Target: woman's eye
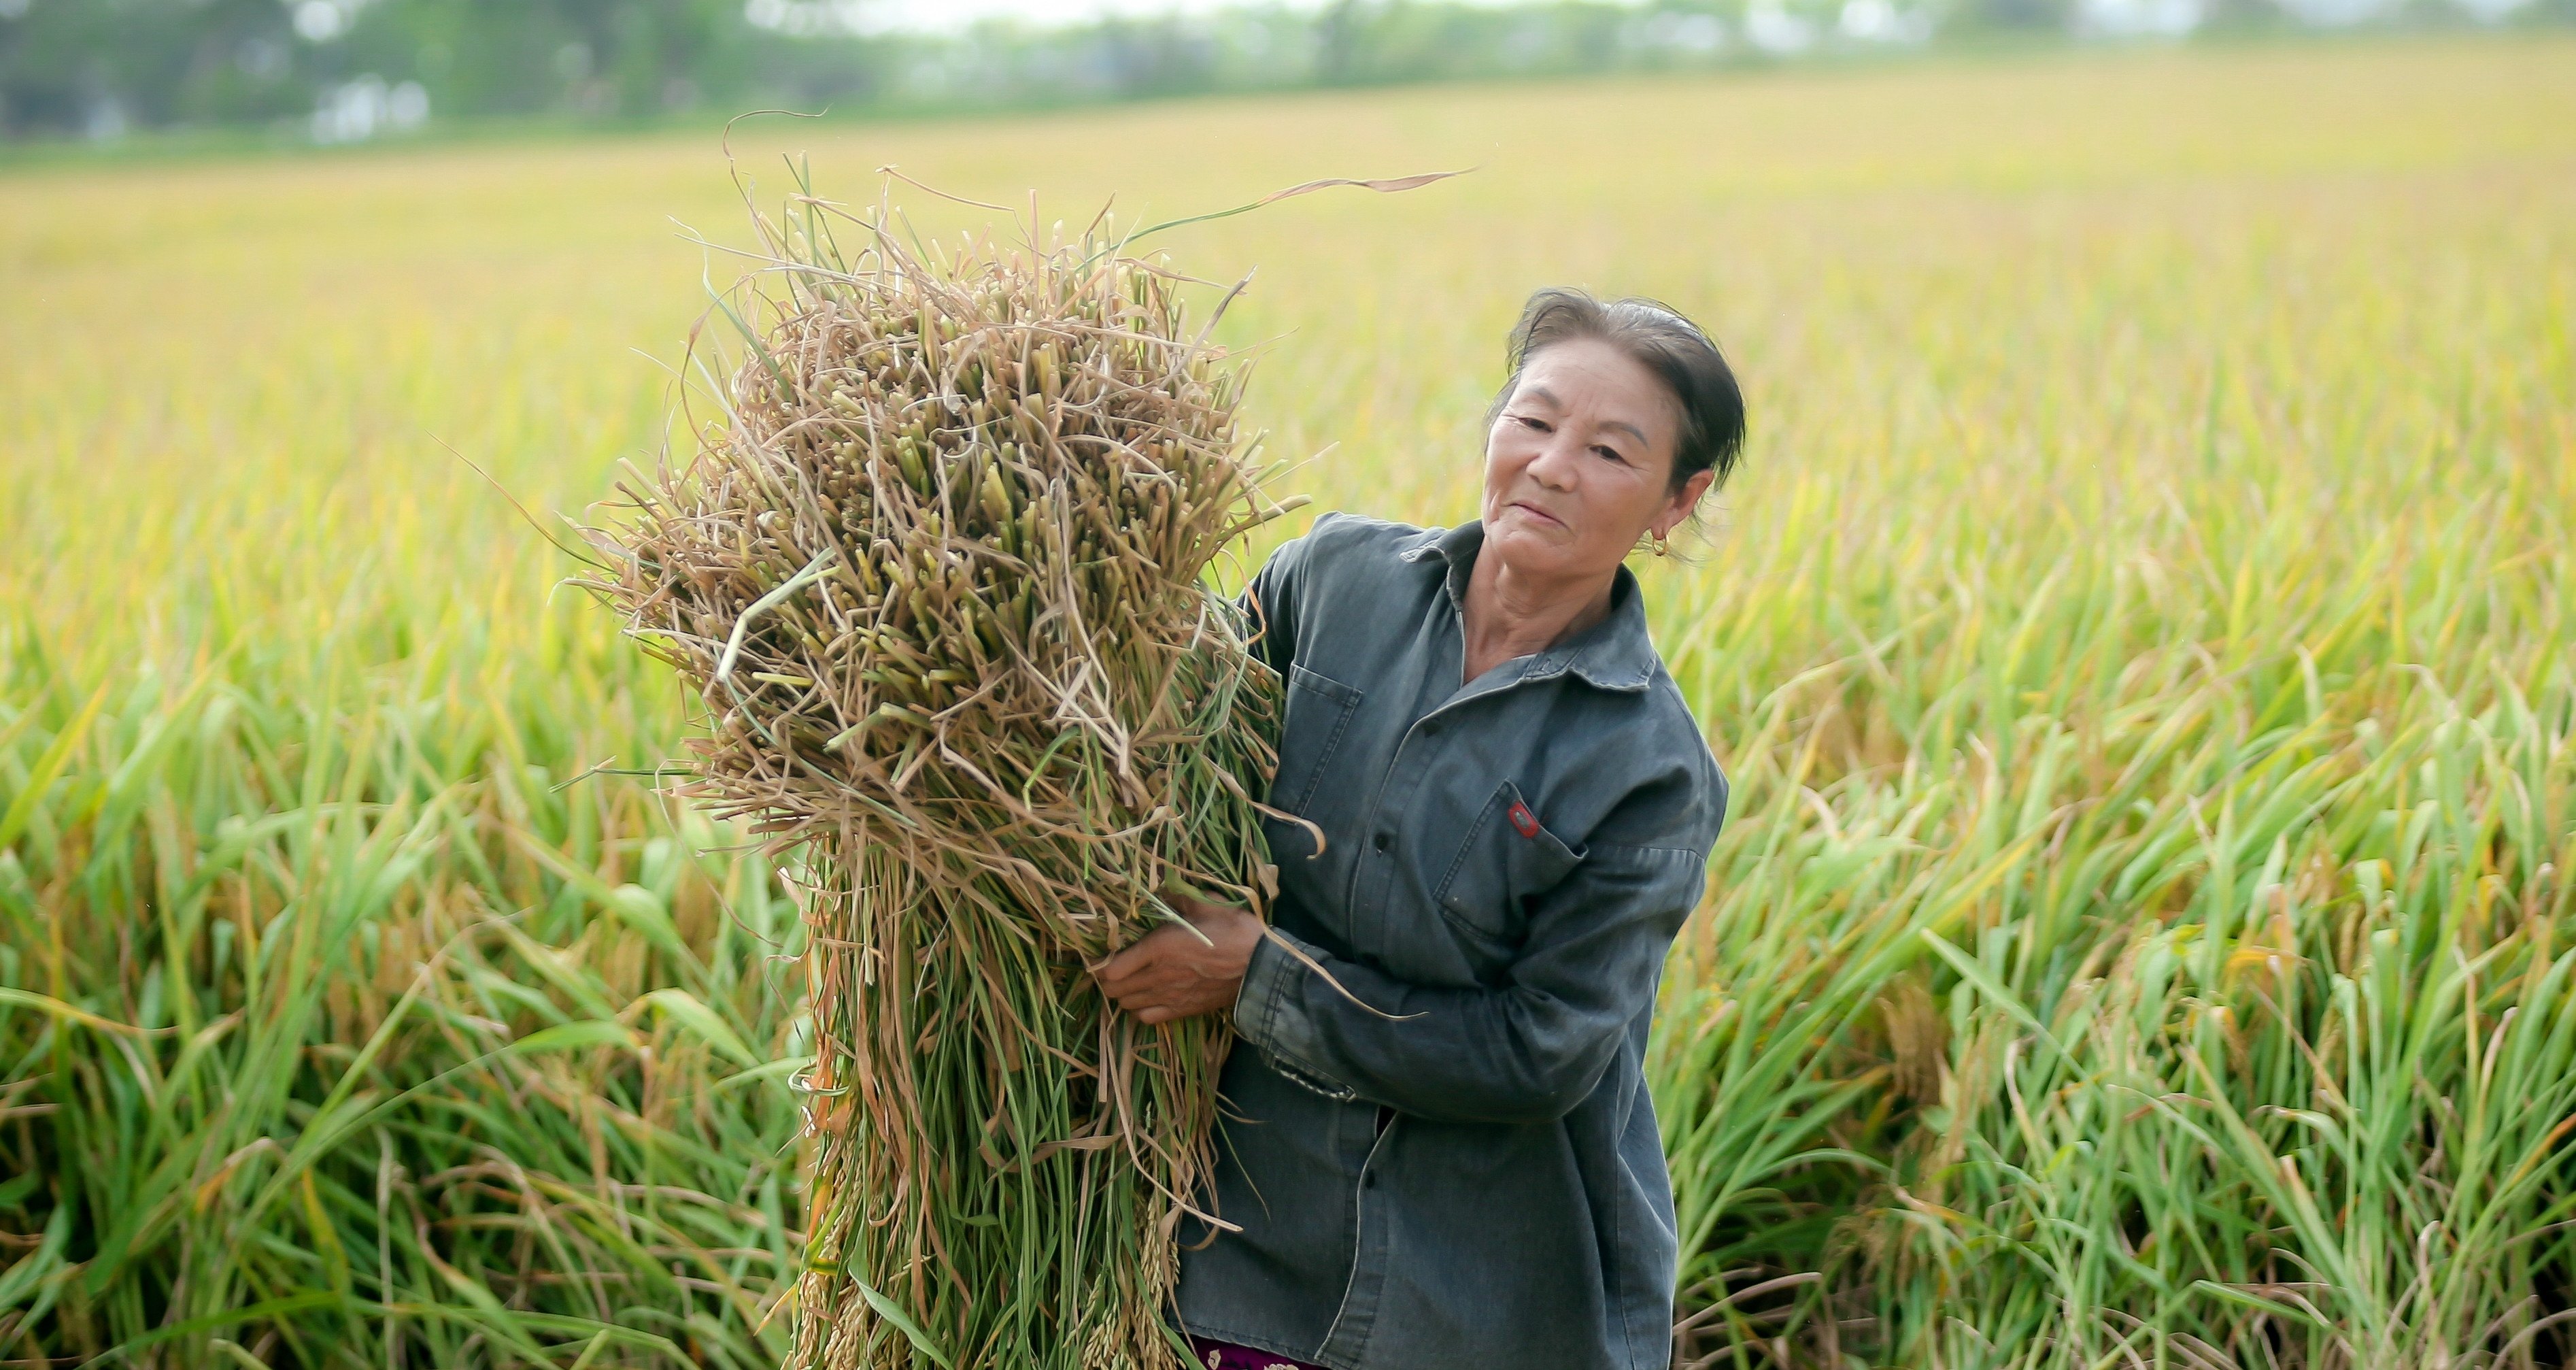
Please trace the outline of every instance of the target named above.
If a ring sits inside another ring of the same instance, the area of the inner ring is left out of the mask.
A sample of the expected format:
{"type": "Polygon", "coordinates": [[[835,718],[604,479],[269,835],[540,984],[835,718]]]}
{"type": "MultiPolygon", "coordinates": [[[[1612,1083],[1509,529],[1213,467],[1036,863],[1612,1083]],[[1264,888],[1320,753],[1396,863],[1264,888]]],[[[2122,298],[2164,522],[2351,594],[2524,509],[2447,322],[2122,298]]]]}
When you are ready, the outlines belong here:
{"type": "Polygon", "coordinates": [[[1607,459],[1625,464],[1626,459],[1617,449],[1607,446],[1597,446],[1592,450],[1607,459]]]}
{"type": "Polygon", "coordinates": [[[1518,416],[1518,421],[1528,428],[1542,432],[1548,431],[1548,425],[1542,420],[1527,416],[1518,416]]]}

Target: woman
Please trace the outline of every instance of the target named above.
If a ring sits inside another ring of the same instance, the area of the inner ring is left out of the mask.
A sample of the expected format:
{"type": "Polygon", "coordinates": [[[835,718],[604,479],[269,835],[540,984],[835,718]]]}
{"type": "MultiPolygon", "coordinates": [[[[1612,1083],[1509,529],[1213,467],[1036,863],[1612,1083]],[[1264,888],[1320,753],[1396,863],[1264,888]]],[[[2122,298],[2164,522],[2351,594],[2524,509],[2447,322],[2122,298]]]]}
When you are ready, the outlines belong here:
{"type": "Polygon", "coordinates": [[[1444,532],[1334,515],[1276,553],[1253,581],[1266,655],[1289,685],[1272,805],[1305,821],[1267,824],[1280,879],[1271,938],[1247,912],[1190,901],[1183,910],[1197,929],[1159,929],[1100,968],[1105,992],[1148,1024],[1231,1008],[1242,1044],[1226,1062],[1214,1203],[1223,1227],[1185,1238],[1178,1316],[1208,1365],[1356,1370],[1664,1370],[1677,1251],[1671,1193],[1641,1066],[1660,967],[1673,936],[1700,896],[1727,789],[1692,716],[1651,644],[1629,553],[1664,541],[1734,464],[1744,434],[1741,395],[1723,357],[1698,329],[1660,305],[1548,289],[1533,296],[1509,341],[1510,377],[1491,414],[1480,520],[1444,532]]]}

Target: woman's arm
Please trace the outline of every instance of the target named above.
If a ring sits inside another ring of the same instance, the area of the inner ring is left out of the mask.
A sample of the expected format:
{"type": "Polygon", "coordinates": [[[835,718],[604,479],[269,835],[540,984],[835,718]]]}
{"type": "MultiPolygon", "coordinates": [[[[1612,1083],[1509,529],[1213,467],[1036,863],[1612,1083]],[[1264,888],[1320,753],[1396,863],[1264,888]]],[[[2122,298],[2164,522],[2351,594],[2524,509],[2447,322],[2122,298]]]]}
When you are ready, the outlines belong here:
{"type": "Polygon", "coordinates": [[[1415,985],[1280,934],[1314,963],[1312,967],[1277,942],[1263,941],[1251,955],[1235,1011],[1238,1032],[1308,1086],[1434,1120],[1526,1123],[1558,1119],[1590,1096],[1633,1019],[1651,1005],[1664,955],[1705,886],[1705,851],[1594,844],[1576,873],[1536,902],[1525,947],[1498,988],[1438,988],[1415,985]]]}
{"type": "MultiPolygon", "coordinates": [[[[1562,1116],[1591,1094],[1633,1018],[1651,1004],[1660,967],[1675,934],[1704,891],[1706,851],[1686,828],[1670,834],[1671,847],[1593,843],[1574,874],[1534,902],[1527,941],[1499,987],[1463,989],[1414,985],[1280,932],[1265,935],[1257,919],[1239,910],[1178,900],[1196,929],[1161,928],[1101,966],[1098,977],[1111,998],[1149,1024],[1233,1007],[1238,1032],[1301,1083],[1333,1096],[1385,1104],[1405,1113],[1444,1121],[1537,1122],[1562,1116]]],[[[1696,808],[1658,787],[1633,795],[1623,808],[1671,815],[1696,808]]]]}
{"type": "MultiPolygon", "coordinates": [[[[1268,935],[1248,913],[1175,900],[1196,928],[1160,928],[1096,969],[1111,998],[1149,1024],[1233,1007],[1239,1032],[1295,1079],[1339,1097],[1364,1098],[1419,1116],[1452,1120],[1533,1121],[1563,1116],[1592,1091],[1632,1022],[1650,1006],[1663,957],[1680,925],[1703,893],[1706,855],[1724,808],[1724,786],[1711,768],[1678,765],[1645,778],[1590,832],[1587,856],[1562,883],[1530,902],[1524,944],[1497,987],[1457,989],[1414,985],[1282,933],[1268,935]]],[[[1263,656],[1283,671],[1295,657],[1303,564],[1312,537],[1283,545],[1255,578],[1245,597],[1264,625],[1263,656]]],[[[1413,913],[1436,923],[1441,913],[1428,905],[1413,913]]]]}

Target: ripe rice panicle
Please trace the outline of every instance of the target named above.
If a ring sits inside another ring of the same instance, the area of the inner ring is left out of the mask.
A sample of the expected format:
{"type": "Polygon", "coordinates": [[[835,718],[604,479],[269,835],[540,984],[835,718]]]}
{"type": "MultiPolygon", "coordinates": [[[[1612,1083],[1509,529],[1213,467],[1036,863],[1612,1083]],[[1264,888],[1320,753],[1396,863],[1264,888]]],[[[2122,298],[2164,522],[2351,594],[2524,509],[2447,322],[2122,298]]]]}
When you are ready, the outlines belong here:
{"type": "Polygon", "coordinates": [[[1179,1357],[1161,1318],[1176,1274],[1172,1235],[1208,1165],[1214,1077],[1229,1026],[1209,1017],[1148,1028],[1107,1006],[1086,969],[1176,915],[1164,896],[1175,887],[1264,911],[1272,886],[1255,803],[1272,765],[1279,683],[1248,647],[1256,626],[1206,584],[1211,566],[1240,534],[1285,510],[1260,492],[1257,444],[1236,426],[1243,371],[1186,316],[1180,277],[1101,232],[931,249],[913,243],[885,203],[855,214],[806,193],[776,221],[754,210],[761,260],[717,306],[747,346],[728,363],[700,338],[691,357],[725,412],[697,428],[695,457],[620,486],[631,507],[591,536],[618,570],[592,585],[700,694],[709,710],[686,792],[806,855],[816,1056],[805,1076],[813,1172],[794,1364],[1168,1367],[1179,1357]]]}

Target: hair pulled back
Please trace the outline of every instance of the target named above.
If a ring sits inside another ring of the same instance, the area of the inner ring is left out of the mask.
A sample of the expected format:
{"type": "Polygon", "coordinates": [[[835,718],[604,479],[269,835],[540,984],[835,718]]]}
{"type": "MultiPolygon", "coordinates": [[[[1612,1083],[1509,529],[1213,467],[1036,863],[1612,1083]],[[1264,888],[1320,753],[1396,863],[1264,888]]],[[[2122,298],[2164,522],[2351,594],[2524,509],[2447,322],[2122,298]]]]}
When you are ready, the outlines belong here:
{"type": "Polygon", "coordinates": [[[1665,304],[1639,296],[1602,301],[1581,289],[1551,286],[1532,293],[1508,338],[1506,358],[1510,376],[1489,414],[1489,423],[1510,400],[1530,359],[1551,346],[1591,338],[1608,343],[1655,375],[1675,401],[1681,418],[1669,484],[1675,492],[1702,470],[1716,473],[1711,487],[1722,486],[1738,464],[1745,437],[1745,411],[1737,379],[1716,344],[1694,323],[1665,304]]]}

